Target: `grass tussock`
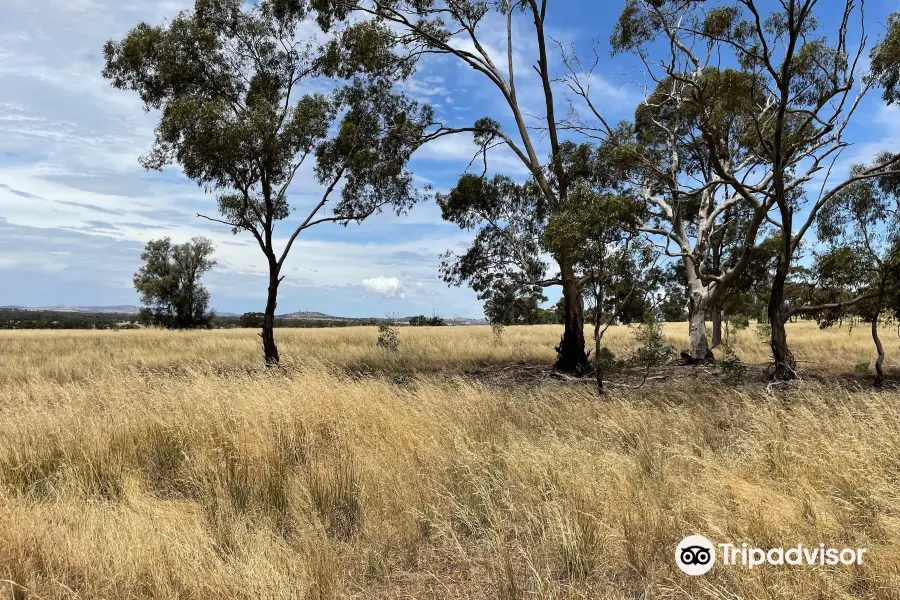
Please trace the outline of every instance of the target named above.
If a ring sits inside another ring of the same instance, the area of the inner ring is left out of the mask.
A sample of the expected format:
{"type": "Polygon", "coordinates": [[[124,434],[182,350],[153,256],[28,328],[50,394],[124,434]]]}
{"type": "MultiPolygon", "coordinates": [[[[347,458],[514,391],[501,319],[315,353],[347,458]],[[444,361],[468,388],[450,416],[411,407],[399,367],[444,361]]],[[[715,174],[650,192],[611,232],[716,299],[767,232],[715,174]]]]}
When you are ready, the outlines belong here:
{"type": "MultiPolygon", "coordinates": [[[[614,389],[601,401],[590,388],[546,380],[526,386],[491,386],[464,375],[465,370],[520,360],[550,362],[556,330],[539,327],[507,329],[502,346],[493,345],[490,328],[403,329],[396,354],[376,347],[376,329],[285,332],[281,337],[290,368],[272,376],[259,367],[253,332],[4,333],[0,378],[0,596],[15,598],[665,598],[900,598],[900,400],[896,392],[804,382],[775,397],[755,388],[692,377],[634,390],[614,389]],[[703,578],[687,578],[674,566],[673,548],[687,534],[765,547],[822,544],[870,549],[861,567],[730,569],[717,567],[703,578]],[[363,364],[375,375],[359,376],[363,364]]],[[[796,327],[797,355],[824,370],[841,372],[831,351],[864,359],[869,351],[865,337],[842,330],[821,332],[804,326],[796,327]]],[[[738,349],[749,362],[765,360],[754,335],[747,333],[738,349]]],[[[623,327],[609,337],[616,354],[629,352],[629,331],[623,327]]]]}

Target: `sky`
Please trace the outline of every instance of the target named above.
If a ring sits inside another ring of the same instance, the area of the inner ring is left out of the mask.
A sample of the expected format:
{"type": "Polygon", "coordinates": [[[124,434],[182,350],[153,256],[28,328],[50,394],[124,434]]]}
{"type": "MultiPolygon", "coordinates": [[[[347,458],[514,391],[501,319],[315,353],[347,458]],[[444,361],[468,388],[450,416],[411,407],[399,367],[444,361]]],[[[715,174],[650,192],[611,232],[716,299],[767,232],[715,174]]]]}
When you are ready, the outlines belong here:
{"type": "MultiPolygon", "coordinates": [[[[268,273],[261,252],[249,234],[233,235],[227,227],[198,218],[197,212],[216,217],[215,198],[184,177],[176,165],[160,173],[144,171],[137,158],[151,147],[157,114],[145,112],[135,94],[114,89],[101,77],[103,43],[120,37],[140,21],[158,24],[192,5],[191,0],[0,0],[0,304],[29,306],[140,304],[131,282],[146,241],[166,236],[179,243],[201,234],[215,242],[217,266],[204,279],[218,312],[262,311],[268,273]]],[[[425,201],[405,215],[380,214],[358,225],[323,224],[304,231],[290,252],[280,290],[278,312],[317,311],[340,316],[426,315],[481,317],[483,308],[471,289],[449,287],[439,278],[440,253],[464,250],[473,234],[443,221],[435,201],[425,201]]],[[[609,56],[608,39],[623,2],[619,0],[550,0],[548,34],[586,56],[597,42],[600,62],[592,84],[601,110],[612,122],[631,117],[646,84],[632,58],[609,56]]],[[[436,115],[448,125],[464,126],[485,115],[509,124],[503,98],[480,75],[450,56],[428,59],[402,89],[411,96],[434,107],[436,115]]],[[[856,144],[841,157],[846,165],[873,157],[880,149],[900,149],[900,112],[871,95],[847,136],[856,144]]],[[[446,192],[466,169],[475,150],[469,137],[445,137],[419,150],[410,165],[418,183],[446,192]]],[[[517,19],[514,43],[517,58],[514,67],[525,112],[541,115],[541,92],[532,66],[537,58],[525,19],[517,19]]],[[[276,230],[282,244],[321,192],[308,165],[300,171],[288,194],[297,211],[276,230]]],[[[482,25],[484,44],[500,61],[505,60],[505,28],[495,15],[482,25]]],[[[866,3],[867,28],[873,41],[890,12],[900,10],[897,0],[866,3]]],[[[528,173],[510,152],[496,151],[489,160],[490,170],[522,179],[528,173]]],[[[564,89],[557,88],[558,111],[566,108],[564,89]]],[[[819,0],[825,21],[832,0],[819,0]]],[[[538,151],[547,154],[546,140],[539,140],[538,151]]],[[[559,295],[549,291],[551,303],[559,295]]]]}

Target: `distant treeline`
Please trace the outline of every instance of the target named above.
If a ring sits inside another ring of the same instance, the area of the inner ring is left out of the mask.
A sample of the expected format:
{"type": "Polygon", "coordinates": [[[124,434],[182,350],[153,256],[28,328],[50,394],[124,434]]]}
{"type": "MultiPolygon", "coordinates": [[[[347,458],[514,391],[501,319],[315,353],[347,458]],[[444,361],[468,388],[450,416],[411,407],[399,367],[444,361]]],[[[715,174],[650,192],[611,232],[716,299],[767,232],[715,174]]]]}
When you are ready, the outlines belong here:
{"type": "MultiPolygon", "coordinates": [[[[118,313],[91,313],[56,311],[43,311],[0,309],[0,329],[103,329],[107,330],[120,329],[137,329],[142,325],[140,316],[136,314],[118,313]]],[[[346,320],[319,320],[285,319],[276,317],[275,326],[282,328],[312,328],[374,325],[378,322],[374,319],[346,320]]],[[[248,323],[246,316],[213,316],[210,328],[219,329],[224,328],[257,327],[252,323],[248,323]]]]}

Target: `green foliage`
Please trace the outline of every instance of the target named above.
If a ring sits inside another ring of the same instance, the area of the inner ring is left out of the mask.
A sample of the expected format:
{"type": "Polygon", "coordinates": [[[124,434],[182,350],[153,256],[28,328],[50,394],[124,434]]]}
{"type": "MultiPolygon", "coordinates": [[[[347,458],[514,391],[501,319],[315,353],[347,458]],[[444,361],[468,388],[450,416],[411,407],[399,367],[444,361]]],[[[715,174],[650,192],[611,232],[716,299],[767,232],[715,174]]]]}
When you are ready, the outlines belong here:
{"type": "Polygon", "coordinates": [[[247,312],[239,317],[239,326],[245,328],[260,328],[263,326],[264,314],[260,312],[247,312]]]}
{"type": "Polygon", "coordinates": [[[882,97],[889,105],[900,100],[900,13],[892,13],[887,22],[887,33],[872,50],[870,55],[871,63],[870,67],[871,75],[882,89],[882,97]]]}
{"type": "Polygon", "coordinates": [[[436,315],[429,318],[423,315],[420,315],[409,318],[409,326],[445,326],[446,324],[443,318],[436,315]]]}
{"type": "Polygon", "coordinates": [[[485,299],[484,310],[486,319],[491,323],[498,323],[504,325],[512,325],[535,324],[542,316],[540,304],[547,300],[539,288],[532,286],[518,286],[504,279],[496,279],[491,282],[491,286],[480,294],[481,299],[485,299]]]}
{"type": "MultiPolygon", "coordinates": [[[[197,0],[192,11],[183,11],[162,26],[140,23],[121,40],[106,43],[104,75],[115,88],[136,92],[146,110],[160,113],[154,144],[141,161],[147,169],[160,169],[174,163],[208,192],[216,193],[221,219],[213,219],[237,232],[251,233],[266,258],[269,270],[265,333],[273,321],[281,270],[296,237],[306,228],[325,222],[356,223],[388,207],[400,214],[422,197],[405,165],[434,118],[431,109],[392,91],[392,83],[409,73],[392,53],[393,33],[379,22],[361,23],[342,30],[321,48],[301,36],[310,8],[305,0],[262,0],[254,4],[235,0],[197,0]],[[283,250],[274,248],[275,226],[292,214],[288,191],[302,163],[315,157],[314,178],[322,188],[321,198],[294,230],[283,250]],[[315,91],[322,77],[340,78],[328,95],[315,91]],[[318,216],[333,194],[340,196],[330,216],[318,216]]],[[[347,14],[322,0],[312,2],[322,25],[347,14]]],[[[262,337],[267,364],[278,363],[278,353],[270,330],[262,337]]]]}
{"type": "Polygon", "coordinates": [[[142,303],[149,305],[149,314],[144,312],[142,320],[149,318],[152,323],[174,328],[192,328],[210,325],[212,315],[209,310],[209,293],[200,283],[201,277],[217,263],[211,259],[214,249],[210,240],[200,237],[179,245],[173,245],[169,237],[158,240],[151,240],[140,257],[145,263],[134,276],[134,286],[140,294],[142,303]]]}
{"type": "Polygon", "coordinates": [[[666,344],[662,330],[662,325],[650,312],[642,323],[638,325],[635,331],[635,340],[638,346],[634,358],[636,363],[649,369],[659,366],[668,362],[675,356],[675,349],[672,345],[666,344]]]}
{"type": "Polygon", "coordinates": [[[720,366],[724,375],[730,379],[735,380],[742,380],[747,371],[747,366],[737,355],[732,348],[726,348],[726,352],[725,356],[719,363],[720,366]]]}
{"type": "Polygon", "coordinates": [[[743,330],[748,328],[750,323],[749,317],[747,315],[739,314],[737,315],[732,315],[728,317],[728,323],[731,330],[735,332],[743,330]]]}
{"type": "Polygon", "coordinates": [[[540,236],[546,221],[547,200],[534,183],[519,184],[508,177],[499,175],[489,179],[466,173],[448,194],[437,194],[437,201],[441,209],[443,219],[455,223],[463,230],[477,231],[468,250],[461,255],[447,253],[442,256],[441,271],[442,278],[451,285],[459,285],[466,282],[478,293],[481,300],[490,300],[493,296],[507,294],[510,288],[522,288],[545,277],[547,266],[541,256],[540,236]]]}
{"type": "MultiPolygon", "coordinates": [[[[827,327],[838,321],[849,310],[854,310],[866,321],[876,320],[881,312],[896,308],[897,289],[900,285],[900,201],[897,174],[886,173],[874,178],[856,180],[845,187],[818,213],[816,222],[820,239],[825,245],[825,249],[816,254],[813,269],[815,274],[814,303],[825,307],[814,314],[822,327],[827,327]]],[[[851,168],[851,174],[860,176],[868,172],[881,173],[887,169],[878,167],[893,161],[894,155],[884,153],[875,158],[875,165],[856,165],[851,168]]]]}
{"type": "Polygon", "coordinates": [[[615,354],[607,347],[602,347],[596,350],[594,355],[595,367],[600,369],[602,373],[608,373],[618,366],[619,362],[616,358],[615,354]]]}

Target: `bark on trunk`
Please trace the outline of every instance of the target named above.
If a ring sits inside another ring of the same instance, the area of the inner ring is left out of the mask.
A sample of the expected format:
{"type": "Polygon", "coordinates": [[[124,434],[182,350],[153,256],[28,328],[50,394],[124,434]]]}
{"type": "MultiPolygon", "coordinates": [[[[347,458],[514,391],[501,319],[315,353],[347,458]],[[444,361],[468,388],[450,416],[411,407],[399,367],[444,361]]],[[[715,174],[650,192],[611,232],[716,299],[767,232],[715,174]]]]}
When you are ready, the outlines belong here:
{"type": "Polygon", "coordinates": [[[270,281],[268,292],[267,302],[264,314],[261,336],[265,361],[267,367],[274,367],[278,366],[280,362],[280,358],[277,346],[274,337],[274,332],[275,314],[277,303],[277,294],[279,282],[277,270],[270,274],[270,281]]]}
{"type": "Polygon", "coordinates": [[[601,337],[599,331],[599,319],[595,324],[594,334],[595,350],[595,367],[596,383],[598,395],[604,395],[603,372],[603,367],[601,363],[600,350],[601,337]]]}
{"type": "Polygon", "coordinates": [[[788,345],[785,326],[787,320],[783,315],[784,291],[787,271],[779,266],[774,276],[771,294],[768,307],[768,315],[771,328],[771,337],[770,344],[775,366],[773,377],[777,379],[792,379],[796,377],[796,362],[792,352],[788,345]]]}
{"type": "Polygon", "coordinates": [[[721,309],[717,308],[713,310],[712,319],[712,338],[710,350],[714,349],[722,343],[722,327],[723,317],[721,309]]]}
{"type": "Polygon", "coordinates": [[[875,362],[876,377],[873,383],[876,387],[880,387],[883,385],[885,376],[884,375],[883,364],[885,355],[883,346],[878,333],[878,313],[872,318],[872,337],[876,347],[877,353],[877,358],[875,362]]]}
{"type": "Polygon", "coordinates": [[[690,340],[690,357],[692,361],[699,362],[707,360],[710,354],[706,334],[706,307],[704,301],[697,299],[692,299],[692,308],[689,326],[690,340]]]}
{"type": "Polygon", "coordinates": [[[557,350],[558,358],[555,367],[558,371],[586,374],[588,365],[588,358],[585,352],[584,323],[581,296],[575,276],[574,269],[571,263],[565,260],[559,260],[563,287],[563,293],[565,313],[564,333],[557,350]]]}

